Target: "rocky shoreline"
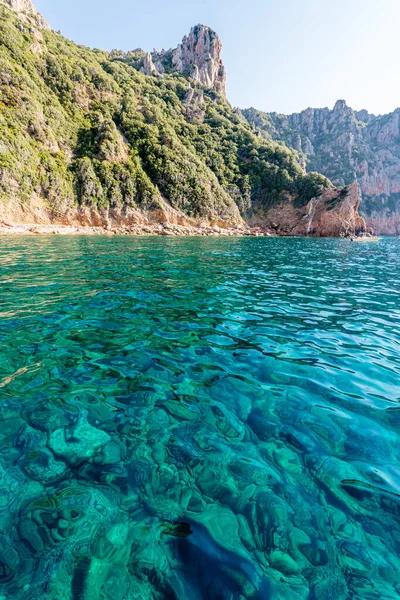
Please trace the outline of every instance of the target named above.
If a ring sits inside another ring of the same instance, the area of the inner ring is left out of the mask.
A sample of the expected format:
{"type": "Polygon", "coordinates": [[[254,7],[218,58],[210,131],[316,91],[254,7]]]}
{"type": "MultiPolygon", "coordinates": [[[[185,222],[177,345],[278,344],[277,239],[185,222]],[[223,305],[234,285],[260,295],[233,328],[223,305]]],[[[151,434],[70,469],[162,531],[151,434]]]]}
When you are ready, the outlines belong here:
{"type": "Polygon", "coordinates": [[[358,184],[353,184],[344,188],[328,188],[319,196],[300,207],[289,197],[274,205],[262,214],[255,214],[247,223],[242,220],[231,222],[218,221],[214,222],[195,220],[169,206],[147,213],[137,210],[128,215],[112,214],[102,215],[96,212],[84,210],[65,214],[61,223],[52,223],[46,211],[36,211],[38,219],[33,209],[27,215],[3,212],[0,222],[0,235],[109,235],[160,236],[184,236],[267,237],[271,236],[318,237],[354,237],[373,233],[358,212],[361,199],[358,184]]]}
{"type": "Polygon", "coordinates": [[[11,224],[0,221],[0,235],[122,235],[145,236],[169,236],[173,237],[186,236],[220,236],[231,237],[235,236],[248,237],[269,237],[275,235],[268,230],[257,227],[242,227],[222,228],[218,226],[200,226],[169,224],[143,224],[114,226],[81,226],[49,224],[11,224]]]}

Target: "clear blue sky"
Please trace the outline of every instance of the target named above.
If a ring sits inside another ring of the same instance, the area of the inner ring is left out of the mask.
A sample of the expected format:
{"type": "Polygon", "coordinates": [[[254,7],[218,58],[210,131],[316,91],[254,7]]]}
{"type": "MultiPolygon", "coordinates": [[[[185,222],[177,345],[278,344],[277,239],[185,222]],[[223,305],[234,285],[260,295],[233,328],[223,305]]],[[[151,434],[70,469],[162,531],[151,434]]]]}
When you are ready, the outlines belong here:
{"type": "Polygon", "coordinates": [[[355,110],[365,108],[376,114],[388,112],[400,106],[400,34],[400,0],[147,0],[39,0],[33,1],[54,29],[60,29],[65,36],[87,46],[109,49],[117,48],[125,50],[141,47],[147,50],[175,47],[192,25],[199,23],[208,25],[217,31],[223,41],[223,57],[228,77],[228,98],[232,104],[243,108],[253,106],[264,110],[287,113],[299,111],[310,106],[317,107],[332,106],[337,99],[345,99],[355,110]]]}

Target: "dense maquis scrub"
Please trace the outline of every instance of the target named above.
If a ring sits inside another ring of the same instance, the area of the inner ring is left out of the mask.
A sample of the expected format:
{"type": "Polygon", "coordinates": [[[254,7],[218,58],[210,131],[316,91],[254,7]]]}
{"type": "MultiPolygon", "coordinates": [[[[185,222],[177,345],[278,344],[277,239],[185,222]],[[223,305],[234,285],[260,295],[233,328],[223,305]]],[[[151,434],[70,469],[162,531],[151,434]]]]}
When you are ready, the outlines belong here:
{"type": "Polygon", "coordinates": [[[80,46],[49,30],[32,27],[4,6],[0,6],[0,188],[2,201],[20,204],[36,198],[44,198],[53,215],[60,218],[70,208],[87,207],[106,213],[110,210],[123,212],[133,208],[158,208],[165,199],[174,207],[191,216],[218,217],[232,222],[252,209],[268,206],[290,194],[302,205],[330,184],[322,175],[306,176],[299,165],[296,153],[277,143],[257,137],[245,119],[230,106],[224,98],[213,90],[203,90],[200,85],[179,74],[166,72],[162,77],[147,76],[139,71],[143,63],[143,52],[109,53],[80,46]]]}
{"type": "Polygon", "coordinates": [[[1,310],[0,319],[0,597],[15,600],[222,600],[366,600],[397,600],[400,595],[399,381],[400,365],[399,250],[395,239],[368,246],[344,240],[274,239],[196,239],[58,238],[1,238],[0,243],[1,310]]]}

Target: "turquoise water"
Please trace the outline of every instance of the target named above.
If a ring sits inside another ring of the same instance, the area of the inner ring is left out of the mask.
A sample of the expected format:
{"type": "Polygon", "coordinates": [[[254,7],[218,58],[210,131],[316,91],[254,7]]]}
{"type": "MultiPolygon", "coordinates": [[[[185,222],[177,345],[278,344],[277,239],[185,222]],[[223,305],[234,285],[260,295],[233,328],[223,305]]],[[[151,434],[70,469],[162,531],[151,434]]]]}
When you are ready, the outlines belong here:
{"type": "Polygon", "coordinates": [[[386,239],[377,244],[355,244],[345,240],[282,239],[219,239],[4,237],[0,240],[0,598],[10,600],[204,600],[284,600],[400,599],[400,240],[386,239]]]}

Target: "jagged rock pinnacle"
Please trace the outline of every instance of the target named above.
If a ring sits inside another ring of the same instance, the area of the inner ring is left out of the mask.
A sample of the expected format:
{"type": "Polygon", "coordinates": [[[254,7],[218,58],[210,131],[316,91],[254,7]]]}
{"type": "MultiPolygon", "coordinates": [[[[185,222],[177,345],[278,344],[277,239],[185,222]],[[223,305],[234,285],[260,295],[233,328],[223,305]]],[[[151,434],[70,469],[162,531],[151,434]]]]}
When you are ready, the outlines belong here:
{"type": "Polygon", "coordinates": [[[336,101],[336,102],[333,110],[336,111],[344,110],[344,109],[348,108],[347,105],[346,101],[344,99],[340,99],[336,101]]]}
{"type": "Polygon", "coordinates": [[[225,97],[226,73],[221,58],[221,53],[222,45],[219,37],[211,28],[202,25],[198,25],[192,28],[188,36],[185,36],[181,44],[173,51],[172,58],[172,66],[174,70],[188,75],[209,89],[214,89],[225,97]]]}
{"type": "Polygon", "coordinates": [[[155,75],[158,73],[156,68],[153,62],[152,56],[150,53],[146,53],[144,60],[143,66],[141,70],[144,74],[150,76],[155,75]]]}

